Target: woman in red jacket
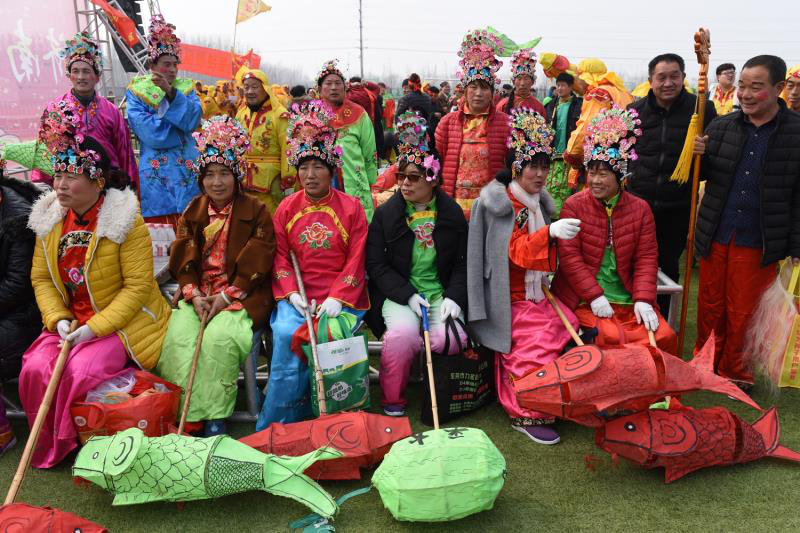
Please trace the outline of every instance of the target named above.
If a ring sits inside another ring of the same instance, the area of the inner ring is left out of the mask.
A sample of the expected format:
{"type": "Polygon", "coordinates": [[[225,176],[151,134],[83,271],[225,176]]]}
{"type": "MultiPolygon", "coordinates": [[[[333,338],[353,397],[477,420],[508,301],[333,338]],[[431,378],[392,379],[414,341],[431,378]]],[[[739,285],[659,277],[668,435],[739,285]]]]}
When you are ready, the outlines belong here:
{"type": "Polygon", "coordinates": [[[632,110],[625,111],[615,106],[597,116],[588,128],[584,148],[584,161],[587,171],[587,189],[567,199],[562,210],[561,218],[578,218],[582,221],[580,233],[576,239],[560,242],[558,268],[552,287],[554,293],[575,312],[583,329],[598,328],[596,345],[611,346],[627,343],[648,344],[648,331],[654,331],[658,346],[673,355],[677,348],[677,339],[674,332],[655,308],[658,265],[658,253],[654,220],[651,210],[646,202],[624,191],[622,185],[627,173],[627,161],[637,158],[633,146],[641,132],[637,113],[632,110]]]}
{"type": "Polygon", "coordinates": [[[468,220],[472,204],[478,197],[483,186],[490,182],[496,173],[504,167],[508,150],[507,141],[510,131],[508,115],[495,109],[492,104],[495,86],[499,81],[495,74],[502,64],[494,55],[503,53],[503,46],[497,37],[483,30],[474,30],[465,36],[459,54],[462,58],[460,62],[463,72],[459,73],[465,88],[465,97],[457,110],[446,115],[439,123],[435,132],[435,145],[442,158],[443,164],[442,172],[443,190],[455,199],[464,211],[468,220]]]}

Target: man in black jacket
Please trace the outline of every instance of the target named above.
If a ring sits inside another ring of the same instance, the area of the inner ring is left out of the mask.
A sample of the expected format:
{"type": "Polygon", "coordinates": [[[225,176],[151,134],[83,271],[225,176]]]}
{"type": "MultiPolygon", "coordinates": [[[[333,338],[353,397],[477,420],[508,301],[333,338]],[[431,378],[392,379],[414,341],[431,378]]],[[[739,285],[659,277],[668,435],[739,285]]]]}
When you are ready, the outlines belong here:
{"type": "MultiPolygon", "coordinates": [[[[629,105],[628,109],[635,109],[640,115],[642,134],[636,141],[637,160],[630,163],[629,170],[632,174],[627,182],[629,192],[647,201],[653,211],[656,225],[660,269],[673,280],[679,281],[679,260],[686,246],[689,224],[691,185],[670,181],[684,145],[691,117],[695,110],[696,96],[688,93],[684,87],[685,67],[683,59],[675,54],[667,53],[655,57],[649,64],[649,78],[651,89],[646,97],[629,105]]],[[[717,116],[713,105],[706,105],[704,122],[706,126],[717,116]]],[[[665,317],[669,311],[669,297],[661,296],[658,303],[665,317]]]]}
{"type": "MultiPolygon", "coordinates": [[[[41,332],[41,316],[35,300],[30,275],[35,239],[33,232],[26,227],[32,204],[41,192],[30,182],[3,177],[2,160],[0,160],[0,381],[17,378],[21,367],[22,354],[41,332]]],[[[5,407],[0,399],[0,455],[14,444],[14,438],[5,416],[5,407]]]]}
{"type": "Polygon", "coordinates": [[[791,255],[795,264],[800,264],[800,114],[790,111],[778,96],[785,85],[786,62],[776,56],[762,55],[748,60],[742,69],[737,94],[742,109],[719,118],[706,129],[705,136],[695,140],[695,153],[703,153],[702,174],[707,182],[696,226],[695,250],[700,260],[696,351],[713,332],[716,340],[715,368],[718,374],[736,381],[745,388],[754,383],[743,346],[753,313],[764,291],[776,278],[776,261],[791,255]]]}

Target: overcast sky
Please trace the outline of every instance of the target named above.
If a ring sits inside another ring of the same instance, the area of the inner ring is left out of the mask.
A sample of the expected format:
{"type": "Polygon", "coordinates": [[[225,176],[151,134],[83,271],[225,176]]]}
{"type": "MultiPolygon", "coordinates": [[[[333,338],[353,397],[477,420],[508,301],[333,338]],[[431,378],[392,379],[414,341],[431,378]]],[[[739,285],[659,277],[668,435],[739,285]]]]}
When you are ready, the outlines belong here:
{"type": "MultiPolygon", "coordinates": [[[[504,1],[450,0],[363,0],[364,71],[373,80],[388,72],[405,75],[415,70],[423,77],[453,77],[458,67],[457,49],[466,30],[492,26],[519,43],[542,36],[536,53],[555,52],[567,56],[573,64],[593,55],[604,60],[610,69],[630,78],[646,74],[647,61],[661,52],[676,52],[685,58],[690,79],[696,78],[697,67],[693,49],[693,33],[701,25],[711,29],[711,71],[721,62],[732,62],[739,67],[750,57],[764,52],[781,56],[791,65],[800,62],[800,35],[797,30],[800,11],[798,0],[744,1],[675,0],[656,2],[645,0],[624,3],[594,0],[504,1]]],[[[266,62],[301,68],[311,78],[325,60],[336,57],[347,76],[359,74],[359,51],[358,0],[266,0],[273,10],[238,25],[235,48],[241,53],[252,47],[266,62]]],[[[177,25],[179,37],[190,43],[196,35],[219,35],[233,45],[236,0],[159,0],[164,18],[177,25]]],[[[500,75],[508,77],[507,58],[500,75]]]]}

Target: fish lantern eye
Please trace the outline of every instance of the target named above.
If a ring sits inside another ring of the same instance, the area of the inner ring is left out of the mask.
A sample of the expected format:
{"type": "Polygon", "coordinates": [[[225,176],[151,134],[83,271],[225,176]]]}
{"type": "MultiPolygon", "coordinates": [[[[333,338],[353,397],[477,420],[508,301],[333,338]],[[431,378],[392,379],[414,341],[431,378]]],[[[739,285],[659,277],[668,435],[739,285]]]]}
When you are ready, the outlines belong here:
{"type": "Polygon", "coordinates": [[[386,427],[384,431],[387,433],[391,433],[392,431],[393,430],[389,427],[386,427]]]}
{"type": "Polygon", "coordinates": [[[92,459],[97,459],[99,455],[99,452],[94,452],[92,456],[92,459]]]}
{"type": "Polygon", "coordinates": [[[625,426],[624,426],[627,431],[632,432],[636,430],[636,428],[635,424],[628,422],[630,423],[626,423],[625,426]]]}
{"type": "Polygon", "coordinates": [[[541,378],[545,376],[546,374],[546,370],[543,369],[536,373],[537,378],[538,377],[541,378]]]}

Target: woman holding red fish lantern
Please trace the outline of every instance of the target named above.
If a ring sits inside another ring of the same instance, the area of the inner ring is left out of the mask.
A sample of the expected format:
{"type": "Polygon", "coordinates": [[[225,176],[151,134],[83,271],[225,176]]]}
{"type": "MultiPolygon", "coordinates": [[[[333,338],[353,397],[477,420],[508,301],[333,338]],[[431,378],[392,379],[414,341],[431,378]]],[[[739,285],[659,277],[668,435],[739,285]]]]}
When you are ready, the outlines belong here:
{"type": "MultiPolygon", "coordinates": [[[[541,115],[526,108],[512,111],[509,161],[512,172],[501,171],[494,180],[485,186],[473,207],[468,240],[468,314],[473,329],[481,344],[497,352],[495,371],[499,400],[511,418],[513,428],[539,444],[557,444],[561,439],[551,425],[556,417],[520,407],[513,386],[514,381],[554,360],[570,340],[570,336],[553,308],[546,300],[543,288],[548,273],[556,269],[556,241],[573,239],[580,231],[580,220],[566,217],[549,225],[549,218],[554,210],[554,202],[543,186],[549,170],[554,133],[541,115]]],[[[575,328],[578,323],[576,317],[567,310],[567,317],[575,328]]]]}
{"type": "Polygon", "coordinates": [[[598,328],[596,344],[602,347],[631,343],[648,344],[648,331],[654,332],[658,347],[674,355],[678,338],[655,307],[658,257],[654,217],[647,203],[624,191],[623,185],[627,174],[627,161],[637,157],[633,147],[641,132],[639,119],[635,111],[613,107],[597,116],[588,128],[584,148],[584,161],[587,171],[587,188],[566,200],[561,216],[580,218],[582,231],[576,240],[561,243],[559,251],[559,267],[553,282],[553,292],[576,313],[583,329],[598,328]]]}

